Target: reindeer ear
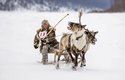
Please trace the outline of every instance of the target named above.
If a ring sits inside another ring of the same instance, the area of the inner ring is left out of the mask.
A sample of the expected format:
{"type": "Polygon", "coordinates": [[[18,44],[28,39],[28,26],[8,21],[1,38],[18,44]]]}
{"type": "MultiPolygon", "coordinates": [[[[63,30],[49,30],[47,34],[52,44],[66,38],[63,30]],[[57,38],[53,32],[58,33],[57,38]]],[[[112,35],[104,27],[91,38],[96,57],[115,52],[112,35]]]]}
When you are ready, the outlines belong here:
{"type": "Polygon", "coordinates": [[[85,34],[88,34],[90,32],[86,31],[85,30],[85,34]]]}
{"type": "Polygon", "coordinates": [[[99,32],[97,31],[93,33],[97,34],[99,32]]]}
{"type": "Polygon", "coordinates": [[[68,22],[69,27],[70,26],[73,26],[74,22],[68,22]]]}
{"type": "Polygon", "coordinates": [[[85,28],[87,26],[85,25],[81,25],[82,28],[85,28]]]}

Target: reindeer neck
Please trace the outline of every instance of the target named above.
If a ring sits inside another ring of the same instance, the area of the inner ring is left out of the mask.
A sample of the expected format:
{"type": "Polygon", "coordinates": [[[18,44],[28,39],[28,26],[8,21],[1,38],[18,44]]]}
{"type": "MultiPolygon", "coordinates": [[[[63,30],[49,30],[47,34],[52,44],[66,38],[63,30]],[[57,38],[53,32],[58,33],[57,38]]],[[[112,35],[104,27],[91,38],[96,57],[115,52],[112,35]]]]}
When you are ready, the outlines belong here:
{"type": "Polygon", "coordinates": [[[78,50],[82,50],[82,49],[86,44],[86,36],[84,32],[86,30],[83,29],[73,34],[72,39],[72,45],[74,45],[78,50]],[[78,40],[77,41],[77,39],[78,39],[78,40]]]}

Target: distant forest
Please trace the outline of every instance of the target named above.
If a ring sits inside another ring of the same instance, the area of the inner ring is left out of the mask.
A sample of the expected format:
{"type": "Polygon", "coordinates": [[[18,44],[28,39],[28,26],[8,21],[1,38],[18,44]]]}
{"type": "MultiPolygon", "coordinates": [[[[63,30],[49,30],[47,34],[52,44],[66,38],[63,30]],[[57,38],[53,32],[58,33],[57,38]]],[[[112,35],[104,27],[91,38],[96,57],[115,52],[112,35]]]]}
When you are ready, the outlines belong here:
{"type": "Polygon", "coordinates": [[[0,0],[0,10],[5,11],[23,10],[33,10],[42,12],[47,11],[79,11],[77,10],[82,9],[86,11],[95,12],[125,12],[125,0],[0,0]]]}
{"type": "Polygon", "coordinates": [[[109,12],[125,12],[125,0],[113,0],[112,3],[111,7],[105,11],[109,12]]]}

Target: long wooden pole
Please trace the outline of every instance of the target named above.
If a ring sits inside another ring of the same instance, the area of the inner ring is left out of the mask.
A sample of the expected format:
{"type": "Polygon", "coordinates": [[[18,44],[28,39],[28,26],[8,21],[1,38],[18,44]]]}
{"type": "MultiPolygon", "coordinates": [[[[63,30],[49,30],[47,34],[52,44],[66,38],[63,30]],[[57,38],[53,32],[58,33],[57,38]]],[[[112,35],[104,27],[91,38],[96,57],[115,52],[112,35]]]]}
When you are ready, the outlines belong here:
{"type": "Polygon", "coordinates": [[[53,28],[49,31],[47,35],[49,35],[56,26],[65,18],[70,14],[68,14],[64,16],[53,28]]]}

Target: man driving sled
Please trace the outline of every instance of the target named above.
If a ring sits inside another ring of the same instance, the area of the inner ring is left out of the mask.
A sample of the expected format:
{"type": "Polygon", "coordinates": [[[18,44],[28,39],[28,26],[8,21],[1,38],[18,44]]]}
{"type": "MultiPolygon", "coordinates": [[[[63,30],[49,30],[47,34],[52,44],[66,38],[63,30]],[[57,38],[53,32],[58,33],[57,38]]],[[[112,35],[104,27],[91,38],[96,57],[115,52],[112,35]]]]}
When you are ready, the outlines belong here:
{"type": "Polygon", "coordinates": [[[55,38],[56,34],[55,36],[55,29],[52,28],[54,27],[51,27],[48,21],[49,20],[43,20],[42,23],[41,28],[36,31],[36,34],[34,40],[34,48],[37,49],[40,45],[40,52],[42,55],[42,62],[43,64],[47,64],[48,62],[48,53],[52,53],[54,49],[54,48],[58,48],[59,46],[58,47],[58,42],[55,38]]]}

